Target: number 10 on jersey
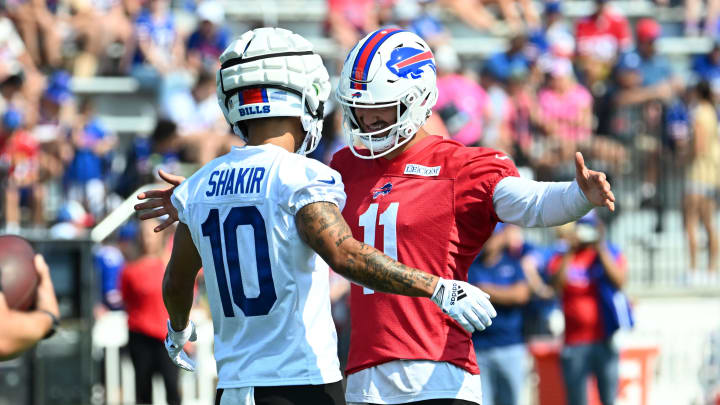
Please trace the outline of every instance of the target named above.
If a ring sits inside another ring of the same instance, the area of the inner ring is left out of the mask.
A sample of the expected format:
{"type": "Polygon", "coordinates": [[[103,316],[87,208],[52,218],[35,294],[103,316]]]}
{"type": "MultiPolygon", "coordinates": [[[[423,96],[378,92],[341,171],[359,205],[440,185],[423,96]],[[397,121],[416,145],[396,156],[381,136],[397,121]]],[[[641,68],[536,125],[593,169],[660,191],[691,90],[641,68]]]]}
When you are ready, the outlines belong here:
{"type": "MultiPolygon", "coordinates": [[[[379,225],[384,228],[383,237],[383,250],[386,255],[397,260],[397,246],[396,227],[399,202],[393,202],[388,207],[379,217],[379,225]]],[[[364,243],[371,246],[375,247],[375,242],[376,226],[378,215],[379,204],[373,202],[363,214],[359,216],[359,224],[364,230],[364,243]]],[[[373,294],[374,290],[363,287],[364,294],[373,294]]]]}
{"type": "Polygon", "coordinates": [[[235,317],[232,301],[236,304],[247,317],[263,315],[267,315],[270,311],[277,298],[274,286],[268,247],[268,242],[264,219],[256,206],[232,207],[221,226],[218,208],[211,209],[207,218],[202,225],[203,236],[208,237],[211,245],[214,267],[224,314],[227,317],[235,317]],[[243,225],[250,226],[253,230],[256,265],[260,294],[255,298],[247,298],[243,288],[237,233],[238,227],[243,225]],[[228,288],[228,283],[225,272],[225,262],[227,263],[228,273],[230,280],[230,292],[228,288]],[[224,235],[224,247],[222,241],[224,235]]]}

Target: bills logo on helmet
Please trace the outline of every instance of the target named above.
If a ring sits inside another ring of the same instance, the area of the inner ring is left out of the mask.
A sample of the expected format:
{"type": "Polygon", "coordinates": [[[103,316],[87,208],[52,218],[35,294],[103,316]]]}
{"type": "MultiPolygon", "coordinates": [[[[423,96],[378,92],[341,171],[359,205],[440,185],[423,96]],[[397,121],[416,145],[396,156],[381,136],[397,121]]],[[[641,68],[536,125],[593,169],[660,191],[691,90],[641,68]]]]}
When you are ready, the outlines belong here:
{"type": "Polygon", "coordinates": [[[361,97],[361,93],[360,92],[356,92],[351,95],[353,99],[354,98],[358,98],[361,97]]]}
{"type": "Polygon", "coordinates": [[[422,75],[424,66],[429,65],[434,71],[436,70],[433,58],[432,52],[410,47],[400,47],[393,50],[389,60],[386,65],[391,72],[400,77],[406,78],[419,79],[422,75]]]}
{"type": "Polygon", "coordinates": [[[253,106],[241,107],[240,106],[239,111],[240,116],[252,115],[257,114],[266,114],[270,113],[271,109],[270,105],[264,105],[262,106],[258,105],[253,106]]]}
{"type": "Polygon", "coordinates": [[[373,199],[375,199],[379,197],[380,196],[386,195],[390,193],[392,189],[392,183],[389,182],[382,186],[382,187],[378,188],[373,191],[373,199]]]}

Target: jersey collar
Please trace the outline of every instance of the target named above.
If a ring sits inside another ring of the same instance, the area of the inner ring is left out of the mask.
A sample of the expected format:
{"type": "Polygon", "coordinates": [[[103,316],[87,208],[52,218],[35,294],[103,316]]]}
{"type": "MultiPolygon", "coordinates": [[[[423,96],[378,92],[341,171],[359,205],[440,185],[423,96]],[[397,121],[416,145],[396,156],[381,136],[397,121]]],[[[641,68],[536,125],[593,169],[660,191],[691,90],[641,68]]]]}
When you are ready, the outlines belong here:
{"type": "Polygon", "coordinates": [[[444,138],[434,135],[429,135],[418,142],[394,158],[389,160],[384,158],[374,159],[377,161],[383,166],[388,167],[400,166],[406,163],[410,159],[414,157],[433,144],[440,142],[444,138]]]}

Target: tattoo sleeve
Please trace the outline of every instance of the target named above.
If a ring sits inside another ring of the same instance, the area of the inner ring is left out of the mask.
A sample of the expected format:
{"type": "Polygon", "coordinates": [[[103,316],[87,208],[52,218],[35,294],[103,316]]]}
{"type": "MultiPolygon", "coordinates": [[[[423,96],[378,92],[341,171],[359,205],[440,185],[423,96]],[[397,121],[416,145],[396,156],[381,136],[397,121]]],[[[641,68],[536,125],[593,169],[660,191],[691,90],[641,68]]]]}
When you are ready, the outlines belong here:
{"type": "Polygon", "coordinates": [[[295,216],[296,227],[302,239],[313,249],[332,267],[334,271],[348,279],[364,286],[378,291],[403,295],[430,297],[433,293],[438,277],[399,263],[376,249],[354,239],[348,225],[343,218],[338,207],[334,204],[327,202],[318,202],[305,205],[295,216]]]}

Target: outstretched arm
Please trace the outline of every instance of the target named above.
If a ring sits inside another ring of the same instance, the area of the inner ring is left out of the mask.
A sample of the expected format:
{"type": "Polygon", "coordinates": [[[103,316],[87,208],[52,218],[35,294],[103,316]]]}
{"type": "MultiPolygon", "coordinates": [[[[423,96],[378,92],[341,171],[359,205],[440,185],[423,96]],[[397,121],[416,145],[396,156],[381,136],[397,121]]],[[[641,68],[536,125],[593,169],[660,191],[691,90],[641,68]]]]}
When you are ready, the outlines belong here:
{"type": "Polygon", "coordinates": [[[467,331],[483,330],[491,324],[491,319],[496,313],[486,294],[479,289],[465,282],[453,280],[447,280],[401,264],[374,248],[358,241],[353,238],[349,227],[335,204],[327,202],[315,202],[305,206],[298,211],[295,217],[295,222],[301,238],[311,247],[339,274],[355,282],[378,291],[409,296],[428,297],[467,331]]]}
{"type": "Polygon", "coordinates": [[[576,179],[572,182],[541,182],[515,177],[505,177],[497,184],[493,196],[493,204],[498,217],[504,222],[526,227],[544,227],[561,225],[581,218],[595,206],[604,207],[614,211],[615,197],[604,173],[591,170],[585,166],[582,154],[578,152],[575,157],[576,173],[576,179]]]}
{"type": "Polygon", "coordinates": [[[151,190],[141,193],[136,197],[140,200],[148,200],[134,206],[135,211],[139,211],[139,219],[144,220],[160,217],[165,215],[169,216],[161,224],[154,228],[154,232],[160,232],[168,227],[178,220],[178,214],[170,199],[175,188],[186,179],[184,177],[170,174],[158,169],[159,176],[171,186],[164,189],[157,189],[151,190]]]}

